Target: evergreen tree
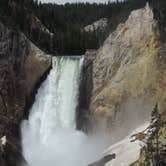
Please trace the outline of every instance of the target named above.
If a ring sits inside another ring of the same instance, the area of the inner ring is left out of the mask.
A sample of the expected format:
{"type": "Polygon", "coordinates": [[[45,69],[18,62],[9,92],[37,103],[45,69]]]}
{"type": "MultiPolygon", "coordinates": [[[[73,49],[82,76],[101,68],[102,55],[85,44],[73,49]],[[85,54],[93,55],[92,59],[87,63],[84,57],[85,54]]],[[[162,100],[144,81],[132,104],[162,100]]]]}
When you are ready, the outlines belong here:
{"type": "Polygon", "coordinates": [[[14,3],[18,3],[20,5],[14,5],[15,9],[10,8],[12,3],[9,6],[8,0],[0,0],[0,15],[3,19],[3,22],[8,22],[9,25],[15,26],[22,31],[37,45],[44,50],[50,52],[50,45],[51,45],[53,51],[62,54],[83,54],[86,49],[96,49],[100,47],[103,43],[106,38],[117,26],[121,22],[125,21],[132,10],[143,7],[145,4],[146,0],[137,1],[133,0],[129,0],[112,2],[101,4],[78,3],[61,5],[53,4],[43,4],[37,0],[10,0],[10,2],[14,1],[14,3]],[[30,17],[31,19],[31,13],[37,16],[41,21],[49,30],[55,34],[55,35],[51,41],[46,35],[41,33],[39,29],[36,29],[32,31],[30,17]],[[109,23],[108,27],[103,30],[97,30],[92,33],[83,32],[83,28],[88,25],[102,18],[107,18],[109,23]],[[50,44],[50,41],[54,43],[50,44]]]}
{"type": "Polygon", "coordinates": [[[147,148],[146,161],[146,165],[149,166],[165,166],[166,164],[165,158],[166,156],[166,146],[163,139],[166,139],[166,138],[162,138],[164,137],[160,132],[161,128],[165,125],[165,120],[163,123],[161,119],[161,114],[159,112],[158,105],[157,103],[152,112],[152,116],[151,121],[148,132],[149,137],[147,141],[147,148]]]}

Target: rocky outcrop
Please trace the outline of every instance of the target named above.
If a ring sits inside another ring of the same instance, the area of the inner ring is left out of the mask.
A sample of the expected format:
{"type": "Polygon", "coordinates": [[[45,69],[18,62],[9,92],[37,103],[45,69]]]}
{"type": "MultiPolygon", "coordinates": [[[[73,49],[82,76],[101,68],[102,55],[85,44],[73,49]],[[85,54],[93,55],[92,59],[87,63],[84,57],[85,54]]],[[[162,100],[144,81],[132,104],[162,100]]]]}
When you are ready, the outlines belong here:
{"type": "MultiPolygon", "coordinates": [[[[143,124],[150,118],[150,114],[155,104],[158,103],[161,112],[166,110],[166,58],[165,53],[166,43],[161,40],[162,33],[159,30],[157,21],[154,18],[154,13],[147,3],[145,8],[133,11],[130,15],[128,19],[124,24],[120,24],[117,28],[107,39],[102,47],[97,51],[94,59],[89,66],[92,70],[92,80],[90,84],[91,90],[90,104],[89,111],[90,116],[105,127],[111,128],[111,134],[112,136],[110,142],[115,144],[108,149],[107,149],[105,154],[116,153],[116,159],[108,162],[104,166],[112,166],[122,163],[127,166],[126,162],[130,161],[128,165],[134,162],[133,165],[145,165],[145,150],[142,148],[140,159],[136,161],[139,157],[141,147],[139,142],[130,142],[130,137],[125,137],[128,135],[135,129],[143,124]]],[[[145,135],[141,133],[138,133],[135,138],[144,139],[145,135]]],[[[163,137],[161,143],[164,143],[163,137]]],[[[85,56],[89,56],[92,54],[88,54],[85,56]]],[[[97,162],[93,164],[99,163],[97,162]]]]}
{"type": "Polygon", "coordinates": [[[86,54],[84,60],[84,64],[82,68],[81,78],[79,90],[79,99],[77,109],[77,128],[78,130],[82,130],[86,132],[89,132],[92,127],[91,120],[92,122],[92,118],[90,115],[89,106],[91,97],[92,89],[93,89],[92,84],[92,65],[97,53],[97,50],[90,49],[86,51],[86,54]]]}
{"type": "Polygon", "coordinates": [[[106,18],[101,18],[101,19],[94,22],[93,24],[85,26],[84,29],[85,32],[91,33],[97,31],[104,31],[105,29],[108,25],[108,19],[106,18]]]}
{"type": "Polygon", "coordinates": [[[47,55],[40,50],[34,45],[21,33],[14,29],[10,29],[5,27],[4,25],[0,23],[0,84],[0,138],[6,138],[6,142],[4,146],[0,145],[1,149],[0,150],[0,165],[16,166],[18,161],[22,160],[21,155],[21,151],[19,139],[20,139],[20,123],[23,117],[24,113],[25,107],[31,96],[37,83],[44,73],[48,70],[51,65],[51,56],[47,55]]]}
{"type": "Polygon", "coordinates": [[[158,32],[158,27],[153,15],[153,13],[148,4],[145,8],[133,11],[126,22],[124,24],[120,24],[116,30],[108,37],[103,46],[99,49],[95,59],[92,64],[92,87],[93,87],[90,104],[90,110],[97,121],[103,119],[110,126],[121,126],[121,133],[124,133],[131,128],[135,127],[143,121],[146,120],[150,113],[156,102],[158,102],[161,110],[163,110],[166,106],[165,100],[166,98],[166,67],[165,44],[160,41],[160,32],[158,32]]]}
{"type": "Polygon", "coordinates": [[[33,13],[31,3],[33,3],[29,0],[7,0],[7,9],[9,14],[7,17],[9,21],[9,23],[7,24],[14,26],[12,25],[19,27],[22,32],[32,41],[37,45],[44,50],[48,52],[51,52],[52,50],[52,41],[54,34],[50,32],[48,28],[43,24],[37,16],[33,13]]]}
{"type": "Polygon", "coordinates": [[[41,82],[44,80],[48,73],[51,67],[51,56],[47,54],[46,54],[33,44],[34,43],[29,42],[29,53],[25,62],[24,67],[25,76],[25,80],[26,94],[27,92],[26,98],[27,102],[26,103],[26,110],[25,115],[27,118],[29,108],[34,100],[35,95],[38,88],[41,82]]]}

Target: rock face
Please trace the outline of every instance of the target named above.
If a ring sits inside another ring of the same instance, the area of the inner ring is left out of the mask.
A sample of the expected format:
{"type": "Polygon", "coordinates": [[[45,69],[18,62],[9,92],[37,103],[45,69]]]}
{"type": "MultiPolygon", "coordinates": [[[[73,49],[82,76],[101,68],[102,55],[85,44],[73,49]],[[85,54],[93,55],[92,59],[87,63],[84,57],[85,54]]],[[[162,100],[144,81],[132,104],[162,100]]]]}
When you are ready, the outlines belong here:
{"type": "Polygon", "coordinates": [[[91,33],[92,32],[99,30],[101,31],[105,29],[107,27],[108,23],[108,19],[106,18],[101,18],[101,19],[97,21],[90,25],[86,25],[88,26],[84,27],[84,31],[87,32],[91,33]]]}
{"type": "Polygon", "coordinates": [[[158,30],[157,24],[153,17],[153,13],[148,4],[145,8],[133,11],[126,22],[124,24],[120,24],[116,30],[108,37],[103,46],[99,49],[95,59],[92,64],[92,87],[93,87],[90,104],[90,110],[97,121],[102,119],[107,122],[112,126],[120,126],[123,124],[122,134],[125,128],[134,128],[148,117],[156,102],[158,102],[161,110],[163,110],[166,106],[165,99],[166,101],[166,67],[165,44],[160,41],[160,34],[158,30]]]}
{"type": "Polygon", "coordinates": [[[91,117],[89,115],[89,107],[92,90],[93,89],[92,84],[92,64],[96,56],[97,52],[97,50],[96,50],[90,49],[92,50],[87,50],[86,55],[84,59],[84,63],[82,71],[80,84],[79,91],[79,99],[77,109],[77,128],[78,130],[82,130],[86,132],[89,132],[91,127],[92,127],[90,121],[91,121],[91,117]]]}
{"type": "Polygon", "coordinates": [[[36,44],[41,48],[47,51],[47,52],[51,52],[52,50],[52,41],[54,34],[50,32],[48,28],[44,25],[43,24],[38,17],[36,17],[32,11],[32,10],[29,9],[30,7],[31,0],[7,0],[8,2],[7,4],[10,15],[8,17],[9,21],[9,25],[10,25],[12,21],[14,25],[19,26],[23,33],[29,38],[36,44]],[[18,15],[22,17],[18,19],[18,15]],[[21,28],[20,24],[23,24],[21,28]]]}
{"type": "Polygon", "coordinates": [[[17,161],[21,160],[21,150],[19,141],[20,137],[20,123],[23,117],[24,113],[25,107],[31,96],[33,92],[37,82],[48,69],[51,65],[51,56],[45,54],[34,45],[21,33],[16,30],[7,28],[2,24],[0,22],[0,138],[6,138],[6,145],[0,145],[0,165],[6,166],[6,165],[10,166],[14,166],[18,165],[17,161]]]}

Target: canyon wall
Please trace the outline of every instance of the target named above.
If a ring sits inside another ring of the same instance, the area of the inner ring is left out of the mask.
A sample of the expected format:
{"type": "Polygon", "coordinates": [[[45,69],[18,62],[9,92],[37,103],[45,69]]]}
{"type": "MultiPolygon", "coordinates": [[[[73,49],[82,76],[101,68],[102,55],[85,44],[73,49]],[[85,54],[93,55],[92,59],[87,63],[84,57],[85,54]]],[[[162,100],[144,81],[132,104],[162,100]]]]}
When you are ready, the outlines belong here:
{"type": "Polygon", "coordinates": [[[128,129],[133,128],[147,119],[157,101],[162,112],[166,106],[165,100],[166,98],[166,67],[165,44],[160,41],[160,33],[158,30],[157,22],[155,21],[153,12],[148,3],[145,8],[133,11],[130,15],[128,19],[124,24],[120,24],[114,32],[110,34],[110,35],[98,51],[96,57],[91,65],[92,71],[92,83],[91,87],[93,87],[90,102],[90,113],[97,121],[102,119],[105,122],[110,126],[120,127],[123,133],[124,129],[128,129]]]}
{"type": "Polygon", "coordinates": [[[30,102],[36,86],[39,81],[42,77],[44,73],[48,71],[51,66],[51,56],[46,54],[40,50],[26,38],[23,34],[19,32],[15,29],[7,28],[0,22],[0,141],[0,166],[14,166],[18,165],[18,161],[22,160],[21,156],[20,137],[20,123],[22,119],[25,114],[25,108],[30,102]]]}
{"type": "MultiPolygon", "coordinates": [[[[150,115],[156,103],[158,103],[160,112],[166,111],[166,44],[163,39],[162,32],[159,30],[158,23],[154,18],[154,13],[148,4],[144,8],[131,12],[131,13],[128,19],[124,24],[120,24],[114,32],[109,36],[100,49],[96,51],[95,57],[92,62],[90,57],[94,54],[87,52],[85,58],[86,59],[85,63],[91,62],[88,68],[92,68],[92,80],[87,87],[91,86],[91,95],[89,107],[89,114],[91,118],[104,127],[111,128],[112,136],[110,142],[114,143],[124,139],[132,131],[146,122],[150,119],[150,115]]],[[[102,161],[102,165],[111,166],[118,165],[111,161],[103,163],[103,159],[91,165],[100,166],[102,161]]],[[[103,153],[106,155],[115,153],[121,145],[117,143],[117,149],[115,148],[108,153],[103,153]]],[[[142,162],[141,155],[138,161],[133,160],[134,165],[138,165],[142,162]]],[[[127,153],[125,151],[121,151],[122,156],[127,153]]],[[[135,147],[130,143],[134,150],[135,147]]],[[[134,152],[131,157],[135,156],[134,152]]],[[[126,156],[124,159],[129,157],[131,156],[126,156]]],[[[118,159],[114,161],[120,162],[118,159]]]]}

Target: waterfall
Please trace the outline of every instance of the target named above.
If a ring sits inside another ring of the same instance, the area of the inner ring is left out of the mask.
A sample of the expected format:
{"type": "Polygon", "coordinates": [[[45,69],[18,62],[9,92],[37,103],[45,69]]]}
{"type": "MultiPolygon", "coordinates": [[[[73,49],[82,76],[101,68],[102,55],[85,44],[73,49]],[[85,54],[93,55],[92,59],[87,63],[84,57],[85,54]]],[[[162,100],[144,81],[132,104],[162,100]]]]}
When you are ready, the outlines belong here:
{"type": "Polygon", "coordinates": [[[77,103],[79,84],[81,69],[83,58],[77,57],[54,57],[53,60],[53,67],[48,77],[44,82],[39,89],[34,103],[30,111],[29,119],[23,121],[21,129],[22,129],[22,142],[23,154],[29,165],[30,166],[85,166],[89,163],[99,158],[104,148],[102,143],[101,145],[95,138],[90,138],[83,133],[76,130],[76,119],[75,114],[77,103]]]}

